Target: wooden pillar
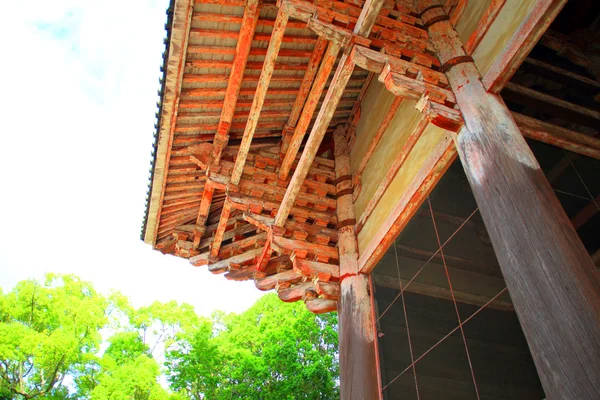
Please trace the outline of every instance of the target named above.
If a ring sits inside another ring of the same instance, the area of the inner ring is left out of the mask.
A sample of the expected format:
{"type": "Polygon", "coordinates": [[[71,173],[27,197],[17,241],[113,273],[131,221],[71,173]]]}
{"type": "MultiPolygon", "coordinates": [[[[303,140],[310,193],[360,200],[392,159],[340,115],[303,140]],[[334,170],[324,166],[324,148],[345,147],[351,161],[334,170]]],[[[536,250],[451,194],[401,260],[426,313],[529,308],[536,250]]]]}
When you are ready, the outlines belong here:
{"type": "Polygon", "coordinates": [[[339,127],[334,132],[336,187],[337,195],[338,243],[340,270],[340,279],[341,297],[338,305],[339,321],[340,392],[342,400],[367,400],[379,398],[376,357],[368,276],[358,271],[358,251],[355,228],[356,223],[352,195],[352,179],[348,146],[343,128],[339,127]]]}
{"type": "Polygon", "coordinates": [[[464,52],[459,38],[437,0],[418,0],[421,17],[454,92],[466,125],[456,138],[457,149],[491,239],[517,313],[547,396],[553,399],[600,399],[600,283],[594,273],[595,267],[567,217],[534,156],[521,134],[510,112],[499,97],[486,91],[480,79],[480,75],[472,60],[464,52]]]}

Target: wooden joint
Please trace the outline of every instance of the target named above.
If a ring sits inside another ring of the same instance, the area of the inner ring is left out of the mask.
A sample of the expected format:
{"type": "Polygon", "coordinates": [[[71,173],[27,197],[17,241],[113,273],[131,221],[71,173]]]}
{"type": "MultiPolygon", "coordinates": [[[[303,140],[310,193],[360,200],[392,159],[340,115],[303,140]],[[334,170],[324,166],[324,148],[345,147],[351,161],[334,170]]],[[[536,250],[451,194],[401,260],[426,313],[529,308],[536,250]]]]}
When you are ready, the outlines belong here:
{"type": "Polygon", "coordinates": [[[438,8],[442,8],[443,11],[443,6],[440,4],[434,4],[425,8],[420,12],[419,17],[420,18],[422,18],[424,14],[433,9],[438,8]]]}
{"type": "Polygon", "coordinates": [[[351,186],[350,188],[345,189],[340,191],[336,193],[336,200],[344,196],[348,195],[353,194],[354,190],[351,186]]]}
{"type": "Polygon", "coordinates": [[[338,222],[337,227],[338,231],[339,230],[344,227],[357,224],[356,223],[356,219],[352,218],[348,219],[338,222]]]}
{"type": "Polygon", "coordinates": [[[353,178],[352,175],[344,175],[337,178],[334,183],[335,185],[336,186],[341,183],[347,181],[352,181],[353,178]]]}
{"type": "Polygon", "coordinates": [[[430,100],[429,95],[423,95],[415,107],[420,111],[435,125],[448,131],[457,132],[461,129],[464,123],[461,113],[457,110],[430,100]]]}
{"type": "Polygon", "coordinates": [[[334,25],[321,21],[315,16],[314,16],[308,20],[307,27],[318,35],[324,37],[330,41],[334,42],[344,48],[350,44],[352,40],[353,35],[349,32],[334,25]]]}
{"type": "Polygon", "coordinates": [[[440,67],[439,71],[445,73],[455,66],[464,63],[474,63],[474,59],[471,56],[467,55],[461,55],[463,56],[458,56],[453,58],[449,60],[440,67]]]}
{"type": "Polygon", "coordinates": [[[441,15],[436,17],[435,17],[430,20],[426,23],[424,25],[425,28],[427,29],[436,24],[440,22],[447,21],[451,20],[450,19],[448,15],[441,15]]]}

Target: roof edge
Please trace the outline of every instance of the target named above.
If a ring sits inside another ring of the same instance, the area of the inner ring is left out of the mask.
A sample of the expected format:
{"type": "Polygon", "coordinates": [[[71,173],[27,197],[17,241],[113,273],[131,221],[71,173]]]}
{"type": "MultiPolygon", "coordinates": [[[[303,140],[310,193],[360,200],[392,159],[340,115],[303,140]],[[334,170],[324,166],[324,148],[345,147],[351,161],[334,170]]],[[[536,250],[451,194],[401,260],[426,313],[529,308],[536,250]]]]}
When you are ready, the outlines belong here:
{"type": "Polygon", "coordinates": [[[163,59],[161,83],[159,94],[158,110],[156,114],[157,121],[155,127],[150,174],[151,174],[146,201],[146,207],[141,234],[141,238],[144,242],[153,246],[155,245],[165,184],[166,180],[171,146],[175,124],[175,114],[177,110],[185,63],[194,0],[171,0],[167,13],[167,22],[165,26],[167,33],[165,40],[166,49],[163,53],[163,59]]]}

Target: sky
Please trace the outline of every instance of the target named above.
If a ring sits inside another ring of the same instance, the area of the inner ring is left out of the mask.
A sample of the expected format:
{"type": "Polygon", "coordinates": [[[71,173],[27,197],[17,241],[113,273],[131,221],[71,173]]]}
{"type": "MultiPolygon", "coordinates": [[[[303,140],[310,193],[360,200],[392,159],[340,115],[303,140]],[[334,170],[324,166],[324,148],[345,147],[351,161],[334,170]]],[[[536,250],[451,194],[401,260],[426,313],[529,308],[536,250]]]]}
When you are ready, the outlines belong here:
{"type": "Polygon", "coordinates": [[[251,282],[231,282],[202,268],[193,267],[184,259],[163,255],[141,241],[140,236],[148,181],[165,30],[167,0],[36,0],[6,2],[0,17],[0,34],[2,38],[0,110],[0,280],[2,291],[9,291],[18,281],[31,278],[41,279],[48,272],[76,274],[104,293],[116,289],[129,296],[136,307],[154,302],[175,300],[192,304],[200,315],[208,315],[213,311],[240,312],[252,305],[262,294],[251,282]]]}

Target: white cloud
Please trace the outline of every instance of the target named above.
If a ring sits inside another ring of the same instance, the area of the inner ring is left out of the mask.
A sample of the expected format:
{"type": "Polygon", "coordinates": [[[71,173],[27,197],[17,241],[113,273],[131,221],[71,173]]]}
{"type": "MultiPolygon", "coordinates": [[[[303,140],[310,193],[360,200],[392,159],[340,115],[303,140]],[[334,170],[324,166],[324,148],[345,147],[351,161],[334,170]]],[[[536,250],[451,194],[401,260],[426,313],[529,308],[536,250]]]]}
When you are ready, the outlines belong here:
{"type": "Polygon", "coordinates": [[[155,252],[139,240],[148,175],[161,58],[168,1],[79,1],[62,0],[58,1],[11,2],[4,7],[0,33],[5,39],[0,73],[3,79],[0,113],[3,117],[0,130],[0,286],[6,291],[21,279],[40,276],[46,272],[73,273],[93,282],[102,292],[115,288],[130,296],[137,305],[174,299],[194,304],[200,313],[207,314],[216,309],[239,311],[251,305],[261,294],[251,283],[230,282],[203,269],[192,268],[186,261],[155,252]]]}

